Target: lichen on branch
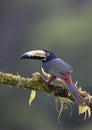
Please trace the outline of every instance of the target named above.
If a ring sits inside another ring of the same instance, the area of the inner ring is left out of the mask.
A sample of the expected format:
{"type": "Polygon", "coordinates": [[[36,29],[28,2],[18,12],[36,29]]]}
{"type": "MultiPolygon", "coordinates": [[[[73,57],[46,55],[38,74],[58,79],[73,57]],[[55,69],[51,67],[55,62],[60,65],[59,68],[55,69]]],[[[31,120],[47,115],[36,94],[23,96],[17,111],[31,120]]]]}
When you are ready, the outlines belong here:
{"type": "Polygon", "coordinates": [[[66,96],[68,96],[68,92],[66,88],[64,87],[58,86],[54,86],[56,85],[52,84],[48,86],[44,83],[46,82],[44,78],[41,74],[37,72],[33,74],[32,73],[32,78],[27,78],[21,77],[21,76],[17,74],[18,75],[12,75],[14,74],[0,72],[0,84],[5,84],[11,86],[15,86],[19,88],[33,89],[39,91],[41,91],[48,94],[52,94],[56,96],[68,97],[66,96]]]}
{"type": "MultiPolygon", "coordinates": [[[[51,83],[48,87],[46,84],[43,84],[46,82],[44,78],[41,74],[37,72],[32,75],[32,78],[27,78],[21,77],[21,76],[17,74],[18,75],[12,75],[14,74],[0,72],[0,82],[1,86],[3,83],[3,85],[5,84],[11,86],[15,86],[19,88],[33,89],[39,91],[41,91],[45,93],[55,95],[53,96],[58,96],[70,99],[72,101],[74,101],[71,95],[69,95],[69,93],[65,86],[60,86],[52,84],[51,83]]],[[[86,102],[88,106],[92,107],[92,96],[86,91],[82,90],[80,91],[79,91],[81,95],[84,99],[86,102]],[[90,96],[90,100],[89,98],[90,96]]]]}
{"type": "MultiPolygon", "coordinates": [[[[14,74],[0,72],[0,84],[2,85],[15,86],[19,88],[23,88],[39,91],[44,92],[44,93],[56,96],[57,100],[58,98],[61,103],[63,98],[68,99],[67,101],[71,101],[70,100],[75,103],[73,98],[72,97],[69,93],[69,92],[64,85],[63,83],[62,86],[51,84],[49,86],[45,84],[46,80],[45,79],[41,74],[37,72],[33,74],[31,78],[27,78],[21,77],[21,76],[17,74],[18,75],[12,75],[14,74]],[[57,97],[62,97],[60,98],[57,97]]],[[[83,88],[79,88],[79,90],[78,90],[80,94],[83,98],[86,103],[86,106],[80,107],[79,108],[79,114],[85,113],[87,112],[89,113],[88,115],[90,116],[90,108],[92,108],[92,97],[87,91],[83,90],[81,89],[83,88]]]]}

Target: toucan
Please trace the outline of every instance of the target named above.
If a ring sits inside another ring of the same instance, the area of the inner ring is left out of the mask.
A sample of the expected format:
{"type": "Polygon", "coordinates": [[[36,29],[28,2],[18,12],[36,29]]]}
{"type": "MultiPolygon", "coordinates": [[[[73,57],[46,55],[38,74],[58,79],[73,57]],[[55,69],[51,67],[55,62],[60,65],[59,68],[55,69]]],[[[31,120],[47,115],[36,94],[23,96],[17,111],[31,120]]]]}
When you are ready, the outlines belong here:
{"type": "Polygon", "coordinates": [[[47,84],[49,85],[54,79],[58,80],[62,82],[63,80],[63,82],[69,91],[75,101],[78,105],[84,105],[84,101],[82,96],[80,94],[78,90],[74,84],[72,80],[71,74],[73,70],[72,66],[57,56],[54,52],[50,50],[45,50],[46,49],[42,50],[34,50],[23,53],[20,57],[20,59],[34,59],[41,60],[42,62],[42,70],[43,74],[47,76],[48,78],[47,84]]]}

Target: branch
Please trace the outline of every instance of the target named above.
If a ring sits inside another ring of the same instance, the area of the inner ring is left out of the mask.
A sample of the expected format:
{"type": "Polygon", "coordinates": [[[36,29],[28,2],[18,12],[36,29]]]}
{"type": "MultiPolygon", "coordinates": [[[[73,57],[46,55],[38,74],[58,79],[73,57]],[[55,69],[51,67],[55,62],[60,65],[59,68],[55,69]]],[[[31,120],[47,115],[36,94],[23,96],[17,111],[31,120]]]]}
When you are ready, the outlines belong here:
{"type": "Polygon", "coordinates": [[[41,91],[48,94],[52,94],[58,96],[67,97],[68,92],[65,88],[58,86],[56,86],[52,84],[48,86],[44,83],[46,82],[44,78],[44,77],[37,72],[33,74],[32,73],[32,78],[26,78],[22,77],[19,75],[12,75],[14,74],[0,72],[0,83],[1,85],[5,84],[11,86],[15,86],[19,88],[33,89],[39,91],[41,91]]]}
{"type": "MultiPolygon", "coordinates": [[[[56,86],[53,84],[52,84],[48,86],[45,84],[44,83],[46,82],[43,76],[38,73],[37,72],[32,75],[32,78],[26,78],[22,77],[19,75],[15,75],[7,73],[0,72],[0,83],[1,85],[5,84],[11,86],[15,86],[19,88],[33,89],[39,91],[41,91],[47,94],[52,94],[50,95],[58,96],[62,97],[67,98],[74,102],[73,98],[67,93],[69,93],[65,86],[56,86]]],[[[79,91],[81,95],[84,99],[88,106],[92,108],[92,96],[86,91],[79,91]]]]}

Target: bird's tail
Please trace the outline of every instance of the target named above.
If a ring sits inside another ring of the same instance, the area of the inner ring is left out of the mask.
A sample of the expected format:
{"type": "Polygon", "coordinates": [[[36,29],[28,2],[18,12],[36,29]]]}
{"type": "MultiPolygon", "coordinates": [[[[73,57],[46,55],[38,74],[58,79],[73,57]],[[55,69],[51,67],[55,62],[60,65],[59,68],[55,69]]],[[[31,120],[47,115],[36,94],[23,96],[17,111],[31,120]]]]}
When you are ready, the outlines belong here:
{"type": "Polygon", "coordinates": [[[79,105],[84,105],[84,101],[82,97],[78,91],[78,90],[72,81],[72,83],[66,81],[65,84],[70,92],[74,99],[77,103],[79,105]]]}

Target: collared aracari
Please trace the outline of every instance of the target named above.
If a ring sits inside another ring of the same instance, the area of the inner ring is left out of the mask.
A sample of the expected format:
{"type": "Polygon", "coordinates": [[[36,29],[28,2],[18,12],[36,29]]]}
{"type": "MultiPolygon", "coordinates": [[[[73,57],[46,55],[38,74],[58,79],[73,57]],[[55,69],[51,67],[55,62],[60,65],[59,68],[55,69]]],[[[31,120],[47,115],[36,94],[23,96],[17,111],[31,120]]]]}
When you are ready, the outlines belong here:
{"type": "Polygon", "coordinates": [[[73,70],[72,66],[67,63],[61,59],[57,57],[55,53],[52,52],[54,51],[46,50],[31,50],[33,51],[26,52],[21,55],[20,59],[34,59],[41,60],[43,64],[42,65],[42,69],[43,75],[44,73],[47,77],[48,75],[48,85],[56,78],[58,80],[62,82],[63,81],[65,85],[70,92],[72,96],[78,105],[84,105],[84,101],[82,97],[79,93],[78,90],[74,84],[71,77],[71,73],[73,70]]]}

